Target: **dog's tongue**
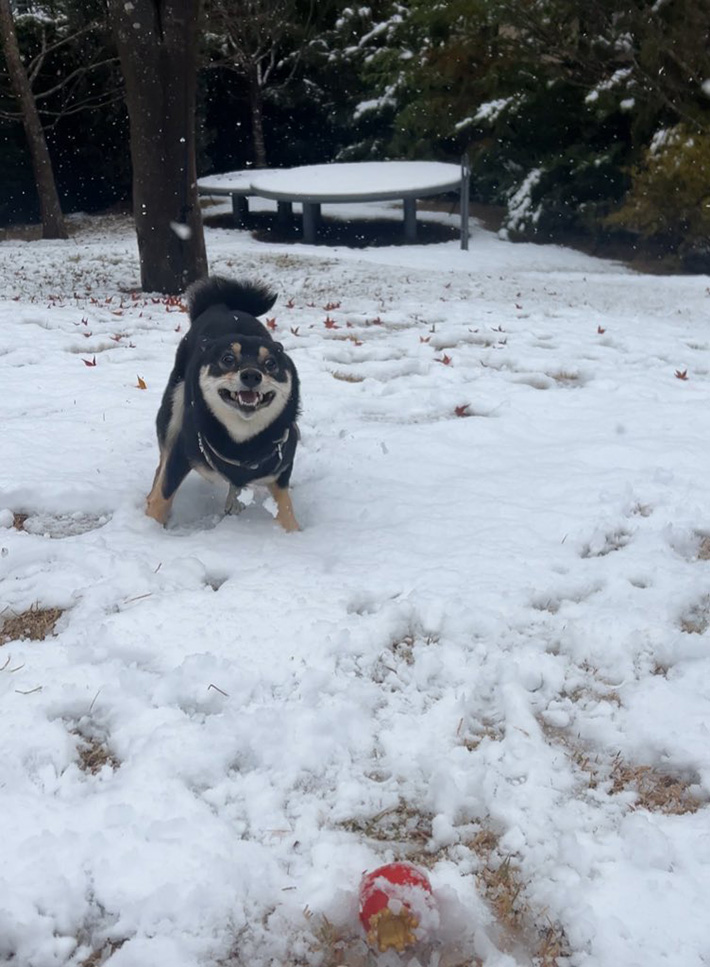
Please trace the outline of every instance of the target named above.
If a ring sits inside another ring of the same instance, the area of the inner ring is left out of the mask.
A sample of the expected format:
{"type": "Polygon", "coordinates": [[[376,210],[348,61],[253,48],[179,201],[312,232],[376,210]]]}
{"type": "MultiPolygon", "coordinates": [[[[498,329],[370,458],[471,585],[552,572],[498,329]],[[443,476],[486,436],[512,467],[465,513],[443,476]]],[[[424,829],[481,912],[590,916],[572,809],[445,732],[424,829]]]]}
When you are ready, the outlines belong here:
{"type": "Polygon", "coordinates": [[[239,392],[239,398],[241,403],[248,404],[253,404],[257,402],[259,394],[255,391],[251,390],[243,390],[239,392]]]}

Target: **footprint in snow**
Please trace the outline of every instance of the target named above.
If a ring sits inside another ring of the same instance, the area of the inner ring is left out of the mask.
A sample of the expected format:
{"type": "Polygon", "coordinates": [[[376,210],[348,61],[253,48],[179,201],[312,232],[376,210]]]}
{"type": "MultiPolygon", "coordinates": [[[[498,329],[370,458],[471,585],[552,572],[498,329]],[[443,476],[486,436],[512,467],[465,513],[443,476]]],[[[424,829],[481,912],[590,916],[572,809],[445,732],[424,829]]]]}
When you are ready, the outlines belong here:
{"type": "Polygon", "coordinates": [[[21,530],[27,533],[52,539],[61,539],[78,536],[105,526],[111,518],[110,514],[99,515],[89,514],[82,512],[55,515],[39,512],[29,512],[27,513],[15,513],[13,524],[16,530],[21,530]]]}

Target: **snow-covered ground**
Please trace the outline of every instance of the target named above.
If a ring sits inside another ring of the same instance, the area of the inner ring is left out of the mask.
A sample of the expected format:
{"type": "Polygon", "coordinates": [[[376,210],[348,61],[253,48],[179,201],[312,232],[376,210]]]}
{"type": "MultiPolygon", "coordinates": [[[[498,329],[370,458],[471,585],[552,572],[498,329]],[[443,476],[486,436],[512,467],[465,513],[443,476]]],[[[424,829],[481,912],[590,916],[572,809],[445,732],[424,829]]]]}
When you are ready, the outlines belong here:
{"type": "Polygon", "coordinates": [[[422,964],[569,965],[576,967],[699,967],[710,963],[710,631],[710,279],[648,276],[562,248],[513,245],[477,227],[466,253],[456,243],[362,250],[258,243],[243,231],[207,230],[211,272],[266,280],[279,291],[274,330],[299,366],[305,399],[292,494],[302,533],[281,533],[260,493],[240,517],[222,517],[224,494],[193,474],[180,491],[167,530],[142,514],[157,458],[153,421],[186,317],[171,300],[139,294],[135,237],[128,219],[78,219],[70,241],[0,244],[0,607],[5,621],[32,608],[63,610],[52,634],[42,641],[7,640],[0,649],[0,962],[20,966],[180,967],[408,963],[409,957],[367,955],[356,916],[361,873],[395,857],[428,867],[441,915],[440,929],[416,955],[422,964]]]}

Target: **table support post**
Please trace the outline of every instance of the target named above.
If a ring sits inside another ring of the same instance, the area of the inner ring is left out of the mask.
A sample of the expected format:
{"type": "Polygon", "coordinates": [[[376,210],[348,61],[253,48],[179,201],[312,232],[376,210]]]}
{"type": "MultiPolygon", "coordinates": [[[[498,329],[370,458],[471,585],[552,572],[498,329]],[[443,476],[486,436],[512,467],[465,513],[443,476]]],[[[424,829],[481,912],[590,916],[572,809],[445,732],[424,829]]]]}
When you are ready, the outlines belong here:
{"type": "Polygon", "coordinates": [[[403,198],[404,216],[404,234],[406,243],[415,243],[417,234],[416,213],[416,199],[411,197],[403,198]]]}
{"type": "Polygon", "coordinates": [[[285,201],[277,201],[277,221],[280,227],[287,228],[291,223],[293,212],[293,206],[291,202],[285,201]]]}
{"type": "Polygon", "coordinates": [[[461,162],[460,214],[461,218],[460,237],[461,241],[460,245],[462,250],[468,250],[469,246],[469,216],[470,194],[470,166],[468,154],[463,154],[461,162]]]}
{"type": "Polygon", "coordinates": [[[231,194],[232,206],[233,220],[236,227],[243,227],[246,225],[249,213],[247,196],[239,194],[231,194]]]}
{"type": "Polygon", "coordinates": [[[306,244],[315,244],[317,225],[319,220],[321,207],[320,204],[309,202],[302,202],[303,212],[303,239],[306,244]]]}

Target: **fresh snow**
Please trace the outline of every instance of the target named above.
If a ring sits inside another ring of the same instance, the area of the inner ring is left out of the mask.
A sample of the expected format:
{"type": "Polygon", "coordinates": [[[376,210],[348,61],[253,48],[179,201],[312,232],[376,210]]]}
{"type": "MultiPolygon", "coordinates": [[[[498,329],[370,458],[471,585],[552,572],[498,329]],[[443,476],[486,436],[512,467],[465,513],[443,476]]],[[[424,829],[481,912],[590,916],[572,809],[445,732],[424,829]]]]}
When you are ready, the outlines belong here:
{"type": "Polygon", "coordinates": [[[458,186],[461,179],[460,166],[439,162],[401,161],[365,161],[348,163],[335,163],[303,166],[287,169],[256,171],[252,180],[252,186],[257,193],[272,197],[276,194],[293,197],[306,196],[311,200],[357,200],[364,197],[392,197],[419,192],[431,194],[458,186]]]}
{"type": "MultiPolygon", "coordinates": [[[[153,420],[187,318],[173,300],[139,293],[135,237],[128,220],[76,218],[70,241],[0,244],[0,371],[3,423],[0,468],[0,604],[4,619],[33,607],[64,609],[53,634],[43,641],[9,640],[0,648],[1,734],[0,962],[20,967],[77,967],[107,959],[112,967],[187,967],[364,964],[368,962],[356,914],[360,875],[391,859],[409,859],[429,869],[441,923],[432,945],[415,953],[421,964],[529,965],[548,930],[573,967],[700,967],[710,962],[710,823],[710,724],[709,279],[647,275],[561,248],[511,244],[477,226],[467,253],[452,243],[362,250],[260,243],[239,230],[207,230],[211,272],[264,280],[279,291],[274,331],[300,368],[304,402],[292,497],[303,532],[283,534],[260,493],[239,517],[222,517],[225,493],[192,474],[179,493],[167,530],[142,513],[157,459],[153,420]],[[515,923],[497,916],[495,871],[517,891],[515,923]],[[95,774],[81,764],[86,748],[104,749],[105,763],[95,774]]],[[[391,953],[368,960],[376,967],[410,963],[391,953]]]]}

